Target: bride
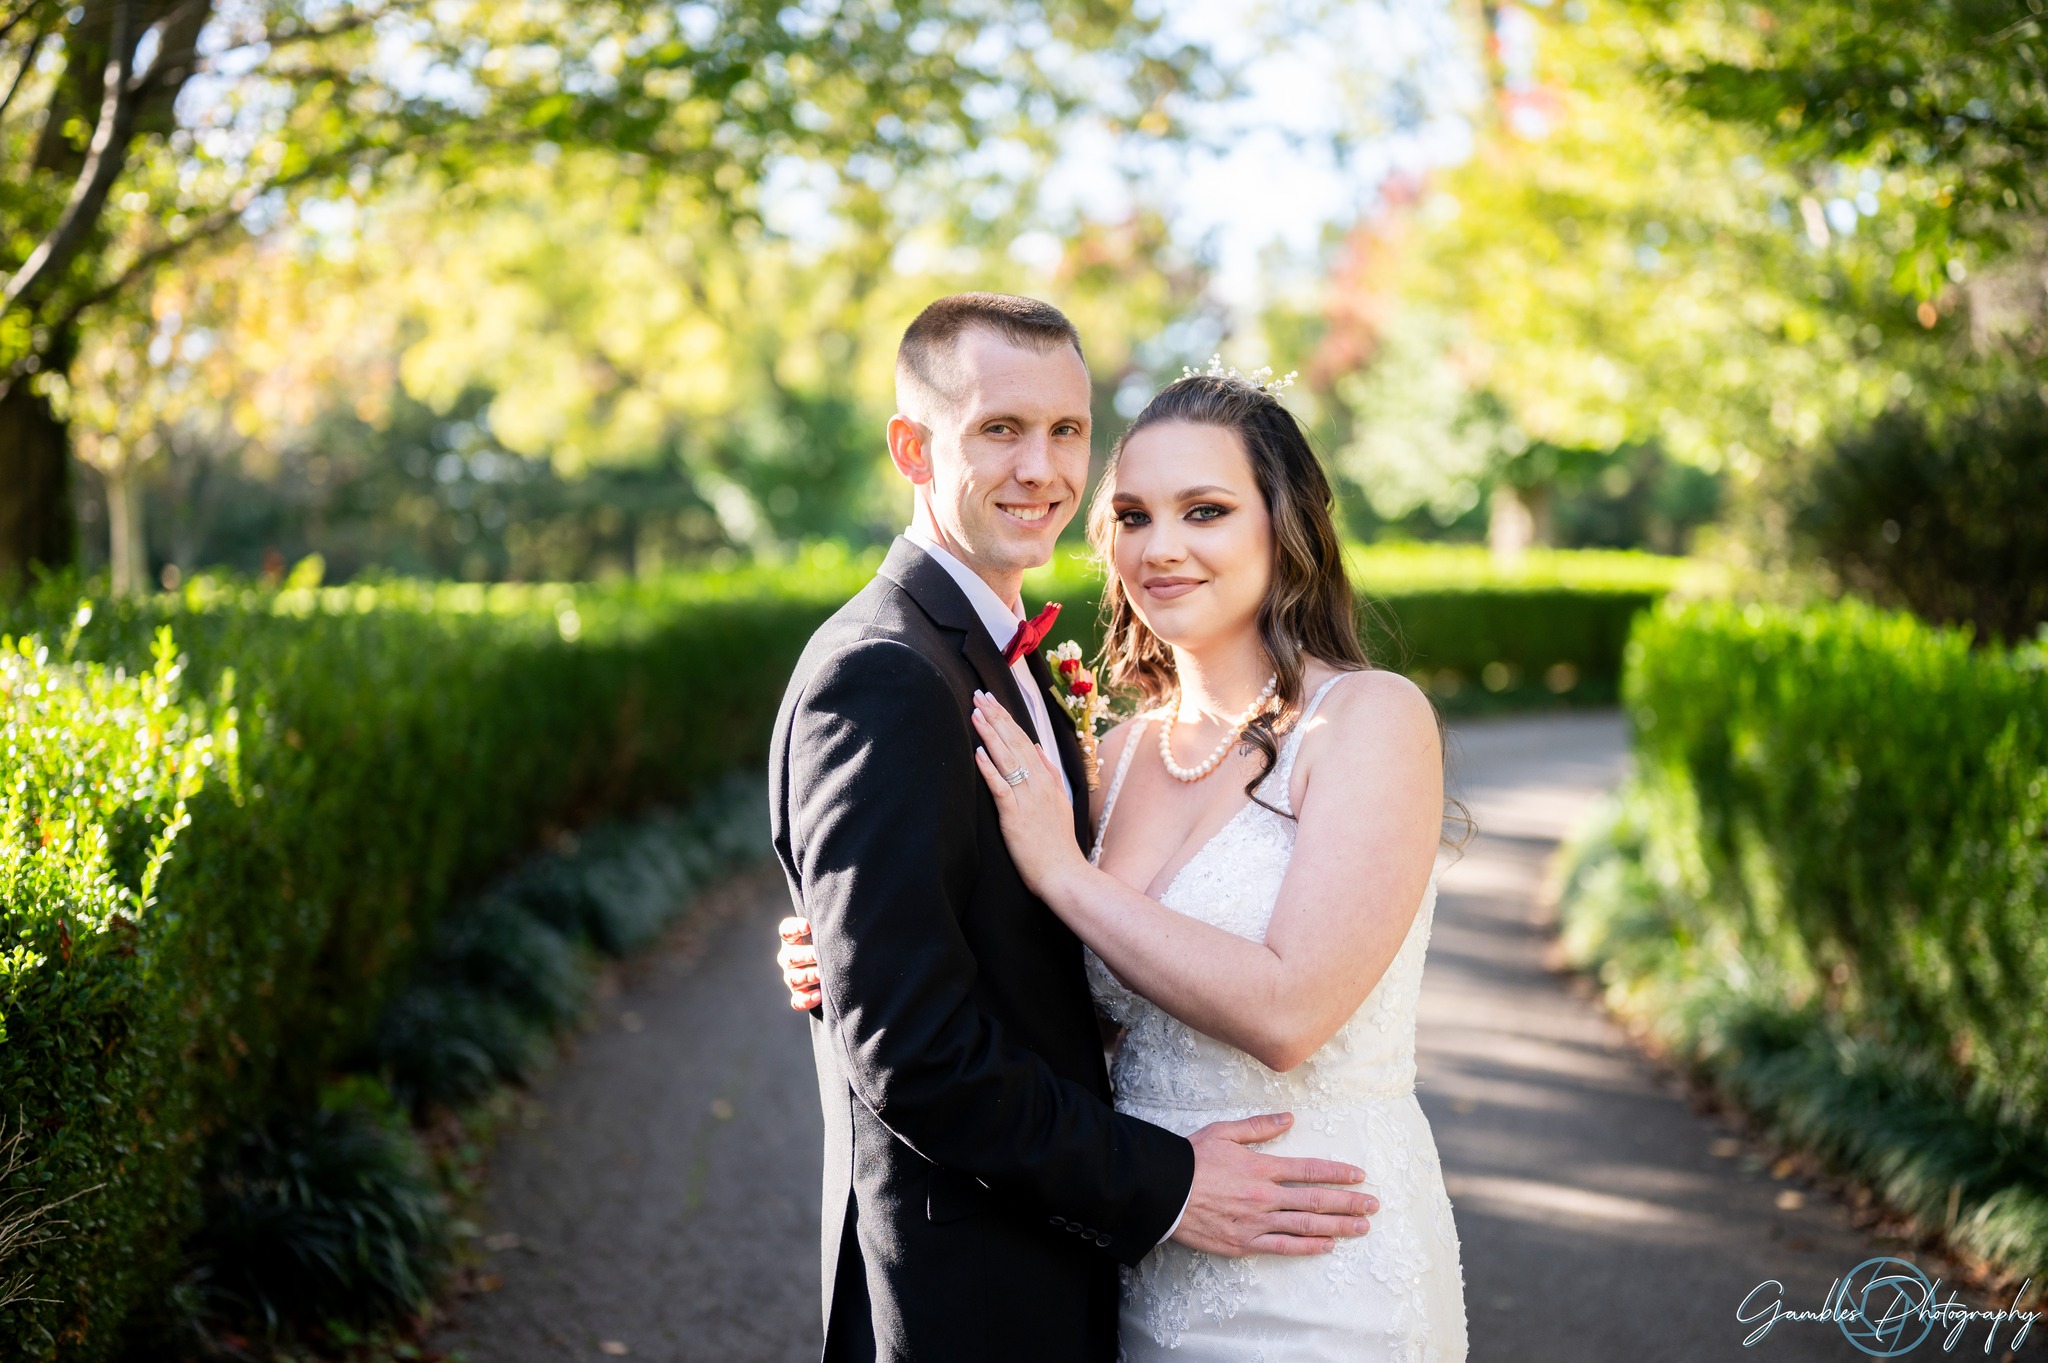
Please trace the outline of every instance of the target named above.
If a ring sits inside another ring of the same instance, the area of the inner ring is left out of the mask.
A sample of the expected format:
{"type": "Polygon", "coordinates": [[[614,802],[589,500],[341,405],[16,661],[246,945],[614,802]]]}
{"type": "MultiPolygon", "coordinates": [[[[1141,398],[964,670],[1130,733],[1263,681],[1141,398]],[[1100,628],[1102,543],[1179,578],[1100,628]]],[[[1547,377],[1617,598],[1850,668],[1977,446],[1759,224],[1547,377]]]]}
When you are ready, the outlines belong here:
{"type": "Polygon", "coordinates": [[[1222,1258],[1167,1241],[1126,1274],[1120,1341],[1125,1361],[1456,1363],[1467,1355],[1458,1241],[1431,1131],[1414,1095],[1416,1005],[1432,915],[1443,808],[1442,743],[1431,704],[1405,677],[1370,667],[1358,638],[1325,477],[1292,414],[1269,392],[1234,376],[1192,375],[1162,390],[1118,442],[1090,513],[1089,539],[1113,570],[1105,586],[1108,684],[1136,690],[1150,708],[1103,737],[1100,762],[1111,778],[1093,797],[1094,849],[1084,857],[1052,762],[991,697],[977,698],[978,764],[997,802],[1005,839],[1027,884],[1083,940],[1097,1006],[1124,1029],[1112,1066],[1117,1108],[1180,1133],[1258,1112],[1292,1111],[1296,1124],[1267,1151],[1313,1153],[1360,1165],[1381,1207],[1368,1233],[1317,1257],[1222,1258]],[[1006,782],[1024,763],[1048,779],[1006,782]]]}

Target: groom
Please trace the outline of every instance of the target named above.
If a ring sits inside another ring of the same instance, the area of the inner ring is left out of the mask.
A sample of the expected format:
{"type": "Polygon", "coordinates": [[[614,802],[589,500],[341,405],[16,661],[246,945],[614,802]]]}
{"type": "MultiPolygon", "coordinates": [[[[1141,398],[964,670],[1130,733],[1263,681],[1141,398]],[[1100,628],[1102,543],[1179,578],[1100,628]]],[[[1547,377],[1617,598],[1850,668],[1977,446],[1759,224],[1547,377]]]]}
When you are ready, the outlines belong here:
{"type": "Polygon", "coordinates": [[[1026,298],[974,293],[937,300],[910,325],[899,350],[889,456],[915,490],[915,518],[870,584],[817,631],[796,667],[776,721],[770,765],[774,847],[815,940],[813,1047],[826,1126],[822,1252],[825,1359],[1112,1363],[1117,1353],[1118,1264],[1134,1264],[1165,1238],[1217,1254],[1314,1253],[1363,1230],[1373,1200],[1350,1190],[1303,1185],[1359,1182],[1362,1171],[1329,1161],[1273,1158],[1245,1148],[1285,1130],[1284,1115],[1213,1125],[1187,1138],[1114,1111],[1077,939],[1025,888],[1004,847],[993,803],[973,764],[972,695],[987,690],[1059,757],[1079,839],[1088,839],[1086,793],[1072,725],[1049,718],[1050,675],[1019,607],[1022,572],[1048,561],[1089,473],[1091,388],[1074,327],[1054,307],[1026,298]]]}

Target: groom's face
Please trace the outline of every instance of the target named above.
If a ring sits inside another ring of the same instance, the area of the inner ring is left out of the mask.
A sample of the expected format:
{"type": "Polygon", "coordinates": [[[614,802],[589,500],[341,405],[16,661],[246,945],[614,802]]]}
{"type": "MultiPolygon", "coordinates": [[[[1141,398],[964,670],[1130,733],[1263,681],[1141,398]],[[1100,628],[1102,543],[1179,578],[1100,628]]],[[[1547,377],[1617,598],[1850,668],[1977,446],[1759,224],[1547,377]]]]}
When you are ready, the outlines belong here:
{"type": "Polygon", "coordinates": [[[899,470],[917,484],[941,541],[973,568],[1004,573],[1040,566],[1050,560],[1059,533],[1074,516],[1088,473],[1091,434],[1089,377],[1081,357],[1066,344],[1047,351],[1013,345],[991,331],[971,328],[958,339],[942,392],[917,384],[898,388],[903,414],[891,427],[891,451],[899,470]]]}

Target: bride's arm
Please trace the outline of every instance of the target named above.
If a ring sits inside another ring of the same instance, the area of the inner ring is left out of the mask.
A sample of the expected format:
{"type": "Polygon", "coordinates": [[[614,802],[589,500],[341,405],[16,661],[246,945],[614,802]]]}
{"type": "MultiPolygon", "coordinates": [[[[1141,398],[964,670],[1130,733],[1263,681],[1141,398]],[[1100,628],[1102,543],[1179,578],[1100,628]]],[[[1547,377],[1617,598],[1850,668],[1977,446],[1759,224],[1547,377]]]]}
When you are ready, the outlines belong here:
{"type": "Polygon", "coordinates": [[[1422,898],[1442,832],[1442,765],[1439,733],[1429,703],[1407,679],[1391,672],[1368,672],[1334,686],[1304,736],[1306,789],[1299,803],[1295,847],[1263,945],[1176,913],[1085,862],[1066,835],[1064,851],[1043,802],[1060,800],[1055,782],[1030,780],[1014,790],[997,774],[1025,759],[1051,769],[1000,707],[983,707],[976,723],[988,752],[976,757],[995,794],[1013,856],[1028,883],[1127,986],[1195,1029],[1241,1049],[1276,1071],[1293,1069],[1323,1044],[1354,1014],[1397,953],[1422,898]]]}

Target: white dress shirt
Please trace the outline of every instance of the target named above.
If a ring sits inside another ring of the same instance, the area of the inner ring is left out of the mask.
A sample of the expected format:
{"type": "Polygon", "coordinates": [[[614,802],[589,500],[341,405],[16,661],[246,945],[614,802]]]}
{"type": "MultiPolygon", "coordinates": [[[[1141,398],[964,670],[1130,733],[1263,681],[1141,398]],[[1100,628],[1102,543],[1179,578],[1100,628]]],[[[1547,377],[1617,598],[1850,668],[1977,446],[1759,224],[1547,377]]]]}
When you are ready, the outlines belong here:
{"type": "MultiPolygon", "coordinates": [[[[1018,626],[1026,617],[1021,601],[1004,604],[987,582],[916,525],[903,531],[903,536],[925,552],[946,571],[962,589],[993,640],[999,654],[1006,649],[1018,626]]],[[[1073,793],[1060,760],[1044,694],[1022,657],[1010,667],[1037,731],[1038,741],[1050,758],[1070,801],[1073,793]]],[[[1170,1240],[1184,1218],[1193,1193],[1190,1189],[1190,1197],[1160,1243],[1170,1240]]]]}
{"type": "MultiPolygon", "coordinates": [[[[961,588],[982,621],[999,655],[1007,648],[1019,624],[1027,618],[1020,601],[1005,604],[988,583],[917,526],[905,529],[903,536],[928,554],[961,588]]],[[[1026,659],[1021,657],[1009,666],[1035,728],[1037,740],[1046,752],[1069,800],[1074,795],[1060,759],[1055,733],[1052,728],[1045,694],[1031,673],[1026,659]]]]}

